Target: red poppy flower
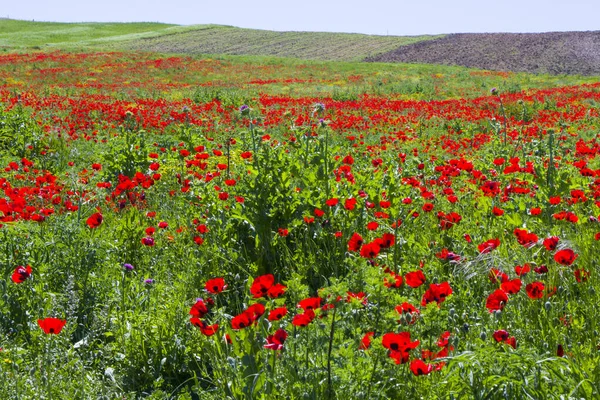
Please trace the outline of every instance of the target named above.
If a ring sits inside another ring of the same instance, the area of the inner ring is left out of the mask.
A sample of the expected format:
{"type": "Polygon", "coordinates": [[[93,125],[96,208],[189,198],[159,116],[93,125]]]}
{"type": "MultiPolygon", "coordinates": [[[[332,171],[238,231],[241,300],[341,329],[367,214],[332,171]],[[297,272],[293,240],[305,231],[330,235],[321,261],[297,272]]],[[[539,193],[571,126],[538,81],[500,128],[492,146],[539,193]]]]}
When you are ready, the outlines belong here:
{"type": "Polygon", "coordinates": [[[28,265],[25,267],[21,266],[17,266],[14,271],[11,277],[12,281],[17,284],[23,283],[24,281],[30,277],[32,272],[32,268],[28,265]]]}
{"type": "Polygon", "coordinates": [[[380,247],[384,249],[391,248],[395,243],[395,238],[394,234],[390,233],[384,233],[382,237],[377,242],[380,246],[380,247]]]}
{"type": "Polygon", "coordinates": [[[59,334],[65,325],[67,320],[63,320],[56,318],[50,317],[42,320],[38,318],[38,324],[45,334],[59,334]]]}
{"type": "Polygon", "coordinates": [[[515,294],[519,292],[523,283],[522,282],[519,278],[504,282],[501,285],[501,289],[507,293],[508,294],[515,294]]]}
{"type": "Polygon", "coordinates": [[[299,314],[295,315],[292,321],[292,324],[296,326],[305,327],[313,321],[315,317],[315,312],[311,309],[306,309],[303,314],[299,314]]]}
{"type": "Polygon", "coordinates": [[[155,245],[155,242],[153,237],[148,236],[141,239],[141,243],[145,246],[151,247],[155,245]]]}
{"type": "Polygon", "coordinates": [[[562,265],[568,266],[572,265],[578,256],[579,255],[575,254],[573,250],[569,249],[563,249],[554,254],[554,258],[556,262],[562,265]]]}
{"type": "Polygon", "coordinates": [[[389,277],[384,278],[384,286],[388,288],[399,288],[401,287],[403,283],[403,279],[402,275],[398,275],[394,273],[391,273],[389,277]]]}
{"type": "Polygon", "coordinates": [[[517,239],[518,243],[525,247],[530,248],[534,246],[537,242],[539,237],[535,234],[524,229],[515,228],[513,232],[517,239]]]}
{"type": "Polygon", "coordinates": [[[549,197],[549,201],[551,205],[558,205],[561,201],[561,197],[559,196],[549,197]]]}
{"type": "Polygon", "coordinates": [[[359,251],[364,242],[362,237],[357,233],[354,233],[350,239],[348,243],[348,250],[354,252],[355,252],[359,251]]]}
{"type": "Polygon", "coordinates": [[[205,302],[201,299],[197,299],[195,304],[191,307],[189,314],[193,316],[193,317],[202,318],[208,313],[208,309],[205,302]]]}
{"type": "Polygon", "coordinates": [[[574,276],[575,276],[577,282],[580,283],[585,281],[589,278],[590,274],[590,272],[582,268],[578,269],[577,268],[574,272],[574,276]]]}
{"type": "Polygon", "coordinates": [[[285,307],[281,307],[274,309],[269,313],[268,318],[269,321],[276,321],[280,320],[284,317],[286,316],[288,311],[286,307],[284,306],[285,307]]]}
{"type": "Polygon", "coordinates": [[[529,297],[533,299],[539,299],[543,297],[544,293],[545,285],[541,282],[537,281],[531,283],[526,286],[526,292],[528,296],[529,297]]]}
{"type": "MultiPolygon", "coordinates": [[[[361,304],[366,305],[368,304],[368,299],[366,293],[362,292],[354,293],[350,291],[347,291],[347,295],[346,302],[351,302],[353,298],[354,299],[358,300],[361,304]]],[[[330,304],[331,307],[334,304],[330,304]]]]}
{"type": "Polygon", "coordinates": [[[438,347],[445,347],[449,346],[449,339],[451,335],[451,332],[447,331],[440,336],[440,338],[437,343],[436,343],[438,347]]]}
{"type": "Polygon", "coordinates": [[[526,263],[522,266],[520,266],[518,265],[514,267],[515,272],[517,276],[524,276],[528,273],[529,273],[531,269],[529,264],[527,263],[526,263]]]}
{"type": "Polygon", "coordinates": [[[263,315],[265,311],[265,307],[262,303],[257,303],[250,305],[244,312],[249,316],[252,322],[256,321],[259,318],[263,315]]]}
{"type": "Polygon", "coordinates": [[[273,335],[268,335],[266,339],[268,343],[262,347],[273,350],[281,350],[283,347],[283,345],[288,336],[287,332],[283,329],[279,328],[273,335]]]}
{"type": "Polygon", "coordinates": [[[231,322],[232,328],[235,330],[239,330],[247,327],[251,325],[252,323],[253,322],[248,314],[244,312],[242,312],[242,313],[234,317],[233,318],[231,322]]]}
{"type": "Polygon", "coordinates": [[[322,299],[319,297],[314,297],[312,298],[308,298],[301,300],[298,304],[298,308],[302,308],[305,311],[310,310],[314,310],[320,307],[321,305],[322,299]]]}
{"type": "Polygon", "coordinates": [[[509,333],[505,330],[496,330],[493,335],[493,337],[496,341],[497,342],[505,342],[509,337],[509,333]]]}
{"type": "Polygon", "coordinates": [[[345,204],[344,205],[345,209],[349,210],[353,210],[355,208],[357,201],[355,198],[350,198],[345,200],[345,204]]]}
{"type": "Polygon", "coordinates": [[[415,359],[411,361],[410,365],[410,369],[413,374],[417,376],[423,375],[427,375],[433,371],[433,365],[424,363],[421,359],[415,359]]]}
{"type": "Polygon", "coordinates": [[[277,298],[281,296],[286,292],[284,291],[288,288],[286,286],[280,283],[278,283],[269,288],[267,295],[270,298],[277,298]]]}
{"type": "Polygon", "coordinates": [[[420,313],[418,309],[408,302],[405,302],[400,305],[396,306],[395,309],[401,316],[402,318],[396,322],[401,323],[414,324],[419,317],[420,313]]]}
{"type": "Polygon", "coordinates": [[[194,326],[198,327],[205,336],[211,336],[215,334],[218,330],[219,326],[218,324],[209,325],[207,324],[203,321],[198,318],[194,317],[193,316],[190,320],[190,321],[194,326]]]}
{"type": "Polygon", "coordinates": [[[100,226],[103,221],[103,217],[101,213],[99,212],[93,214],[88,218],[86,222],[89,227],[89,228],[94,229],[100,226]]]}
{"type": "Polygon", "coordinates": [[[228,287],[225,283],[224,278],[220,277],[216,278],[215,278],[208,280],[205,284],[205,289],[209,292],[213,294],[217,294],[220,293],[228,287]]]}
{"type": "Polygon", "coordinates": [[[250,289],[250,291],[254,298],[266,297],[270,288],[273,286],[275,278],[272,274],[263,275],[255,278],[250,289]]]}
{"type": "Polygon", "coordinates": [[[422,207],[422,210],[425,212],[429,212],[433,210],[434,206],[434,204],[430,203],[424,203],[422,207]]]}
{"type": "Polygon", "coordinates": [[[542,211],[541,208],[535,207],[537,208],[534,208],[530,209],[530,214],[534,216],[540,215],[542,211]]]}
{"type": "Polygon", "coordinates": [[[428,290],[423,294],[421,305],[424,306],[432,302],[436,302],[438,305],[444,302],[446,297],[450,295],[453,291],[448,282],[443,282],[440,284],[431,283],[428,290]]]}
{"type": "Polygon", "coordinates": [[[326,205],[330,207],[333,207],[339,203],[339,199],[337,198],[331,198],[326,201],[326,205]]]}
{"type": "Polygon", "coordinates": [[[389,350],[389,357],[395,360],[396,364],[399,364],[407,362],[409,358],[409,351],[417,347],[420,343],[418,340],[411,343],[410,332],[401,332],[399,333],[387,333],[383,335],[382,341],[382,345],[389,350]]]}
{"type": "Polygon", "coordinates": [[[535,268],[534,267],[534,272],[538,273],[536,274],[541,274],[549,272],[547,266],[543,265],[540,266],[535,268]]]}
{"type": "Polygon", "coordinates": [[[516,339],[514,336],[509,338],[504,342],[513,348],[514,349],[516,349],[517,346],[516,339]]]}
{"type": "Polygon", "coordinates": [[[491,312],[498,310],[502,310],[508,301],[508,296],[502,289],[498,289],[489,295],[486,301],[486,308],[491,312]]]}
{"type": "Polygon", "coordinates": [[[504,214],[504,210],[501,209],[497,207],[494,207],[492,211],[492,213],[496,216],[502,216],[504,214]]]}
{"type": "Polygon", "coordinates": [[[376,221],[372,221],[367,224],[367,229],[372,231],[376,230],[379,226],[379,225],[376,221]]]}
{"type": "Polygon", "coordinates": [[[361,340],[361,343],[359,347],[360,350],[366,350],[370,348],[372,337],[374,336],[374,332],[371,331],[366,333],[361,340]]]}
{"type": "Polygon", "coordinates": [[[425,283],[426,279],[425,276],[421,270],[416,270],[418,271],[413,271],[406,274],[405,276],[405,280],[407,285],[413,288],[416,288],[420,286],[425,283]]]}
{"type": "Polygon", "coordinates": [[[381,248],[378,243],[374,241],[363,245],[361,249],[360,250],[360,255],[365,258],[371,259],[376,257],[379,253],[381,249],[381,248]]]}
{"type": "Polygon", "coordinates": [[[500,243],[499,239],[491,239],[487,241],[478,245],[478,248],[479,252],[483,254],[488,253],[495,249],[499,247],[500,243]]]}
{"type": "Polygon", "coordinates": [[[559,238],[555,236],[554,236],[543,239],[543,243],[544,247],[549,251],[551,251],[555,250],[558,244],[559,240],[559,238]]]}

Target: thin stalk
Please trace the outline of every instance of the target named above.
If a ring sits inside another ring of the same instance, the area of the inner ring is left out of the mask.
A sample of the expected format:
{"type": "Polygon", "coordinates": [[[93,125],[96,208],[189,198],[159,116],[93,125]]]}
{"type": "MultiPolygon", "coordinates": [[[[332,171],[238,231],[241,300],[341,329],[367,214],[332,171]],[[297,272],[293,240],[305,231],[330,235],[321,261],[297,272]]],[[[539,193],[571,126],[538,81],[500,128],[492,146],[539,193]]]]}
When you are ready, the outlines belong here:
{"type": "Polygon", "coordinates": [[[306,148],[304,160],[304,165],[306,169],[308,167],[308,163],[309,145],[309,140],[310,136],[308,130],[305,134],[306,140],[306,148]]]}
{"type": "Polygon", "coordinates": [[[255,136],[255,132],[254,125],[252,121],[250,121],[249,126],[250,131],[252,140],[254,155],[253,153],[253,158],[255,166],[255,167],[260,175],[260,165],[258,161],[258,156],[257,145],[255,136]]]}
{"type": "Polygon", "coordinates": [[[548,139],[549,159],[547,173],[547,183],[549,187],[550,191],[550,196],[554,194],[554,134],[553,130],[548,130],[548,139]]]}
{"type": "Polygon", "coordinates": [[[328,387],[327,391],[329,399],[333,398],[332,384],[331,375],[331,357],[333,341],[335,328],[335,319],[336,315],[337,307],[335,307],[333,312],[330,332],[328,352],[327,361],[327,375],[328,387]]]}
{"type": "Polygon", "coordinates": [[[503,103],[501,98],[499,94],[498,97],[500,104],[500,110],[503,117],[503,129],[504,133],[503,138],[503,143],[505,147],[507,143],[507,120],[505,111],[503,103]]]}
{"type": "Polygon", "coordinates": [[[228,138],[227,141],[227,176],[230,177],[230,150],[231,138],[228,138]]]}

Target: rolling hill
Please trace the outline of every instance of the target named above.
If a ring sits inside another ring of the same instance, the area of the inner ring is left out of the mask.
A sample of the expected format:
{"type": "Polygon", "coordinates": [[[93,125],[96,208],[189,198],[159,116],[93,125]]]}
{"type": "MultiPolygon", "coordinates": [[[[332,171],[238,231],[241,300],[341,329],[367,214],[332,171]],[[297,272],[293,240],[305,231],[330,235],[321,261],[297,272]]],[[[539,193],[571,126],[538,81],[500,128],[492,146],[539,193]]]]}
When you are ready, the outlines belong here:
{"type": "Polygon", "coordinates": [[[34,49],[64,49],[68,50],[95,49],[121,51],[144,51],[164,53],[224,55],[269,56],[310,60],[432,64],[461,66],[488,70],[539,73],[545,74],[600,75],[600,31],[532,33],[468,33],[430,36],[383,36],[347,33],[313,32],[282,32],[217,25],[200,25],[184,26],[155,23],[68,23],[38,22],[0,19],[0,49],[7,51],[34,49]]]}
{"type": "Polygon", "coordinates": [[[371,62],[394,62],[454,65],[492,70],[526,72],[534,73],[594,75],[600,74],[600,31],[582,32],[516,33],[460,34],[452,34],[429,41],[410,44],[380,55],[368,58],[371,62]]]}

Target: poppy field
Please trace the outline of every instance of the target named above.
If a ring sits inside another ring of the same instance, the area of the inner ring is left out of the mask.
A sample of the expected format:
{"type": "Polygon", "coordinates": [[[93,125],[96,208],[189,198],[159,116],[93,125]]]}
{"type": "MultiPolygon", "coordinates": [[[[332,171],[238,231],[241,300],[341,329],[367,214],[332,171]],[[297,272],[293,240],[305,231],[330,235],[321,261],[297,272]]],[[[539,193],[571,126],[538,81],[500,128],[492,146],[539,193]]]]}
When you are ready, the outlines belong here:
{"type": "Polygon", "coordinates": [[[146,53],[89,52],[0,53],[0,366],[0,399],[140,398],[228,399],[394,399],[597,398],[600,394],[599,274],[600,206],[600,84],[592,77],[552,77],[434,66],[316,62],[262,58],[164,56],[146,53]]]}

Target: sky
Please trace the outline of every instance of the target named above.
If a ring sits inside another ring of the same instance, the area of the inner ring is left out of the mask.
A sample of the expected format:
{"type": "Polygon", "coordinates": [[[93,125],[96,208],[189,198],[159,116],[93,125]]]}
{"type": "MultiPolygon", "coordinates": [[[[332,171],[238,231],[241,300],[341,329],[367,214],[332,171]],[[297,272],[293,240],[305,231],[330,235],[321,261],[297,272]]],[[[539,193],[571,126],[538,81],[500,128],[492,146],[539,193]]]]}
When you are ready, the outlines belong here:
{"type": "Polygon", "coordinates": [[[162,22],[182,25],[205,24],[219,24],[250,28],[284,31],[312,31],[345,32],[385,35],[409,35],[478,32],[532,32],[600,30],[600,0],[572,0],[568,1],[546,0],[381,0],[346,1],[332,0],[304,0],[291,2],[282,0],[211,0],[53,0],[25,0],[19,1],[1,0],[0,18],[63,22],[162,22]]]}

